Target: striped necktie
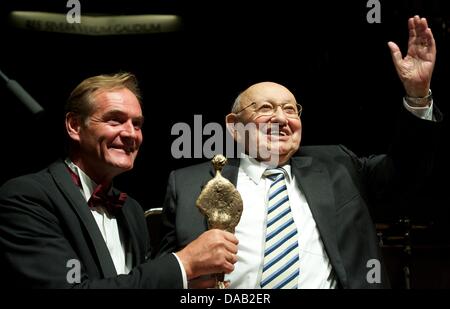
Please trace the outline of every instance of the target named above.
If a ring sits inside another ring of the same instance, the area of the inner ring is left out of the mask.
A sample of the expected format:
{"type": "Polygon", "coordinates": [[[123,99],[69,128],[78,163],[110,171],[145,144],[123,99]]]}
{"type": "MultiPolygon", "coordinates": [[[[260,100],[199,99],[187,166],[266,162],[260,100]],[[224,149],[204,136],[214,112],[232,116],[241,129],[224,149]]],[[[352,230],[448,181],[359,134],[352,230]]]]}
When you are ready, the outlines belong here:
{"type": "Polygon", "coordinates": [[[263,268],[261,282],[261,288],[272,289],[296,289],[298,285],[299,267],[298,235],[297,230],[292,216],[285,179],[285,170],[280,168],[266,170],[263,175],[273,181],[268,192],[267,207],[267,221],[263,268]]]}

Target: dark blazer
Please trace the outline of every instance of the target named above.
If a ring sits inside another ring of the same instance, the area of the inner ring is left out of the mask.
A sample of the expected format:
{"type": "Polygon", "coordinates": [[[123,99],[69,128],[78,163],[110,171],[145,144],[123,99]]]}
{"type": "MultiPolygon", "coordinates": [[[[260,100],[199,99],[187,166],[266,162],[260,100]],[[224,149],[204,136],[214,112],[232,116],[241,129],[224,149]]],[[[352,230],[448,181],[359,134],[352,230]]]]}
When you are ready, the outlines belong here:
{"type": "Polygon", "coordinates": [[[116,216],[118,223],[126,238],[130,241],[133,255],[133,268],[129,274],[117,276],[113,262],[96,222],[77,186],[73,182],[66,166],[61,160],[38,173],[20,177],[9,181],[0,188],[0,264],[2,283],[10,287],[63,288],[67,287],[96,288],[182,288],[182,278],[178,263],[172,254],[152,261],[148,259],[150,252],[149,236],[142,208],[134,199],[128,197],[125,204],[116,216]],[[81,284],[70,284],[67,279],[68,273],[74,266],[68,262],[73,259],[79,260],[81,267],[81,284]]]}
{"type": "MultiPolygon", "coordinates": [[[[437,123],[421,120],[405,111],[401,115],[398,129],[395,134],[394,143],[387,155],[382,155],[360,158],[342,146],[317,146],[301,147],[299,153],[291,159],[290,164],[300,190],[304,193],[341,288],[378,288],[389,287],[389,283],[382,260],[374,226],[370,211],[370,207],[382,202],[396,194],[413,194],[428,172],[432,158],[435,131],[440,127],[437,123]],[[381,262],[381,283],[368,283],[367,273],[374,267],[368,261],[375,259],[381,262]]],[[[163,215],[164,236],[161,245],[159,255],[181,248],[196,238],[208,228],[205,219],[196,208],[195,203],[203,186],[215,175],[211,163],[207,162],[174,171],[170,174],[163,215]]],[[[231,158],[221,174],[236,185],[240,160],[231,158]]],[[[439,120],[442,115],[437,111],[439,120]]]]}

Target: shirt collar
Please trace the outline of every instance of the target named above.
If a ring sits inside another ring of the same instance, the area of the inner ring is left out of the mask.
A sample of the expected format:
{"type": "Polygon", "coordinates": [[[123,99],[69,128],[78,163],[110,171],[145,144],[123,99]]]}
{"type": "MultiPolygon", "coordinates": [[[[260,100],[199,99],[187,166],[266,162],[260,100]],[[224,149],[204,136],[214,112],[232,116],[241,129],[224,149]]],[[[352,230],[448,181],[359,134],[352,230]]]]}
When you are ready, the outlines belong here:
{"type": "Polygon", "coordinates": [[[86,201],[88,201],[92,195],[94,190],[97,186],[97,184],[80,168],[68,158],[66,158],[65,161],[66,165],[76,174],[77,174],[80,180],[81,184],[81,190],[86,201]]]}
{"type": "MultiPolygon", "coordinates": [[[[270,167],[262,162],[256,160],[256,159],[252,158],[245,154],[244,154],[240,161],[240,168],[255,184],[259,184],[262,178],[263,174],[266,169],[270,167]]],[[[290,164],[286,164],[281,166],[285,171],[286,180],[287,179],[289,183],[291,179],[291,168],[290,164]]]]}

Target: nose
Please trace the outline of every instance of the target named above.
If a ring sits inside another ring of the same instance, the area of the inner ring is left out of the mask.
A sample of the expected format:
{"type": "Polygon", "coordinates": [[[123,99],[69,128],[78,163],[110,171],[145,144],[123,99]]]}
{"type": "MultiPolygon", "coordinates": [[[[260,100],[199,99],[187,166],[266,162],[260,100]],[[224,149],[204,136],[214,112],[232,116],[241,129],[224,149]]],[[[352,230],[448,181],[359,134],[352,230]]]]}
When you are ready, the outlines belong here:
{"type": "Polygon", "coordinates": [[[124,137],[131,139],[136,139],[137,135],[136,129],[134,125],[131,120],[126,121],[128,122],[123,123],[123,128],[121,131],[121,136],[124,137]]]}
{"type": "Polygon", "coordinates": [[[132,121],[131,120],[126,122],[122,124],[122,129],[120,132],[120,136],[121,140],[124,145],[133,149],[138,149],[140,146],[142,142],[143,138],[140,128],[136,128],[132,121]]]}
{"type": "Polygon", "coordinates": [[[272,114],[271,121],[274,122],[279,123],[282,125],[288,124],[287,123],[287,118],[282,108],[282,106],[277,106],[274,111],[273,116],[272,114]]]}

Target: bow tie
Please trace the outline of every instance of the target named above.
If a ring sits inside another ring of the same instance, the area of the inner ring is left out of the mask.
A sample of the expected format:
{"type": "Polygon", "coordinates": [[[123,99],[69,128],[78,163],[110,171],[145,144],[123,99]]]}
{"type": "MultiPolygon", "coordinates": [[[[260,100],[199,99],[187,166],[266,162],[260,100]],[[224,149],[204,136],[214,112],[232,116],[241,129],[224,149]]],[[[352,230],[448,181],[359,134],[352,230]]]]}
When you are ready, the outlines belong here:
{"type": "Polygon", "coordinates": [[[124,205],[127,197],[126,193],[121,192],[115,195],[107,195],[108,188],[100,184],[95,189],[90,198],[88,202],[89,207],[98,207],[98,206],[106,208],[109,212],[113,214],[124,205]]]}
{"type": "MultiPolygon", "coordinates": [[[[94,190],[88,202],[88,207],[103,207],[107,209],[109,213],[113,214],[124,205],[127,197],[126,193],[121,192],[115,195],[108,195],[108,188],[101,184],[94,189],[94,190]]],[[[68,167],[71,177],[74,183],[81,188],[81,181],[78,175],[68,167]]]]}

